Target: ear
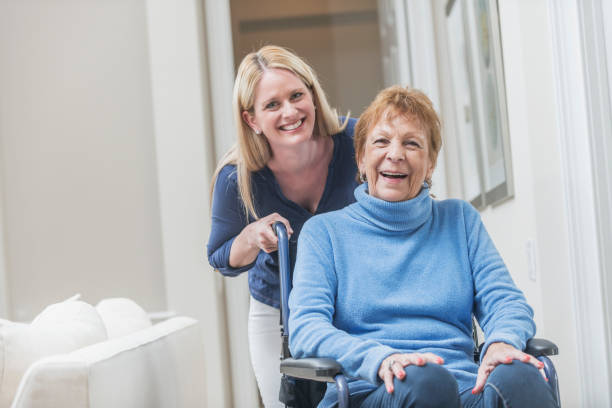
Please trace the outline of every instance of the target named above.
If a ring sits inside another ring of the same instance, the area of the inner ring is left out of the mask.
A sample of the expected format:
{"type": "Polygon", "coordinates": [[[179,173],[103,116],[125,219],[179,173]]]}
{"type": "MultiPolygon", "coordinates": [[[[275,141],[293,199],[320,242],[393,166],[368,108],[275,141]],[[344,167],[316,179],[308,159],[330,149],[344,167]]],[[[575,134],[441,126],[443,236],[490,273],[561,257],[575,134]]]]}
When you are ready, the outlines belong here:
{"type": "Polygon", "coordinates": [[[358,159],[357,160],[359,174],[364,174],[365,172],[365,159],[363,154],[360,154],[358,159]]]}
{"type": "Polygon", "coordinates": [[[427,179],[431,180],[433,172],[435,169],[435,163],[433,163],[430,161],[427,172],[426,180],[427,179]]]}
{"type": "Polygon", "coordinates": [[[242,112],[242,118],[253,131],[257,132],[259,130],[260,132],[260,128],[257,125],[254,116],[249,113],[249,112],[245,110],[245,111],[242,112]]]}

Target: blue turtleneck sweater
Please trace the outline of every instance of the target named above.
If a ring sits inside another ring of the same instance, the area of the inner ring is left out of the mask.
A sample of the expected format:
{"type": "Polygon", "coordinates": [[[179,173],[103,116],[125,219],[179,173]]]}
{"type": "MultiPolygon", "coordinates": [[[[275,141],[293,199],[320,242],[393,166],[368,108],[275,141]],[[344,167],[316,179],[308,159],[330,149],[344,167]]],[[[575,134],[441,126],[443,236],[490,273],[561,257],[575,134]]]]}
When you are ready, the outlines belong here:
{"type": "MultiPolygon", "coordinates": [[[[458,200],[433,201],[427,188],[423,188],[417,197],[403,202],[387,202],[368,195],[366,183],[354,190],[357,202],[341,210],[315,216],[304,225],[299,238],[298,252],[289,304],[290,349],[294,357],[328,357],[336,359],[350,378],[349,389],[351,394],[374,390],[380,383],[377,373],[383,358],[397,352],[431,352],[445,359],[444,366],[456,377],[460,393],[474,386],[478,367],[472,360],[473,350],[471,315],[475,315],[484,331],[486,339],[484,353],[490,343],[502,341],[522,350],[535,331],[533,313],[522,293],[514,284],[503,261],[487,233],[478,213],[468,203],[458,200]]],[[[329,407],[336,402],[335,385],[330,384],[320,407],[329,407]]]]}

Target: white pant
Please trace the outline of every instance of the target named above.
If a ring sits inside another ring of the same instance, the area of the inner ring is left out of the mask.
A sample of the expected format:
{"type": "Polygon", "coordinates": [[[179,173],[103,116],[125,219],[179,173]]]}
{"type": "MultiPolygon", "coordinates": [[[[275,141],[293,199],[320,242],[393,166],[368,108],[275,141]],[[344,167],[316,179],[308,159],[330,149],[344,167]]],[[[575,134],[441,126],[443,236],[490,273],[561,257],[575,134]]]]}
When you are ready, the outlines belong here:
{"type": "Polygon", "coordinates": [[[279,394],[281,377],[280,370],[280,360],[281,342],[279,320],[280,322],[280,311],[272,307],[258,301],[251,296],[248,323],[248,336],[251,361],[258,385],[261,397],[266,408],[285,407],[279,400],[279,394]]]}

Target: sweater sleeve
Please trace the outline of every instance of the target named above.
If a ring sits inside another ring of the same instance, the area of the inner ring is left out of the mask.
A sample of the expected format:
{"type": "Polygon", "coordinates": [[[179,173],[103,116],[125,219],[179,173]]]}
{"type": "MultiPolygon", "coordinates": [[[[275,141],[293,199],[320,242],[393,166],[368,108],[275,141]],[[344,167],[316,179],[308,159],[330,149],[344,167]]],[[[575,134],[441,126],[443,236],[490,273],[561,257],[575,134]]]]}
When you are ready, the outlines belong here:
{"type": "Polygon", "coordinates": [[[229,263],[230,253],[233,242],[236,237],[247,224],[242,204],[238,193],[238,189],[234,166],[225,166],[219,173],[214,187],[212,205],[212,222],[211,231],[207,246],[207,254],[210,265],[226,276],[236,276],[242,272],[249,270],[255,263],[236,268],[231,267],[229,263]]]}
{"type": "Polygon", "coordinates": [[[468,239],[468,248],[474,283],[475,296],[474,305],[474,313],[485,335],[485,342],[481,355],[485,355],[489,344],[496,342],[503,342],[511,345],[520,350],[525,349],[526,341],[535,335],[535,324],[533,320],[533,310],[527,303],[523,294],[515,285],[499,253],[495,247],[477,211],[467,203],[464,203],[464,214],[468,239]]]}
{"type": "Polygon", "coordinates": [[[293,287],[289,300],[290,315],[289,320],[290,335],[289,340],[291,353],[295,358],[314,357],[325,357],[334,359],[340,363],[345,374],[353,378],[360,378],[375,384],[379,384],[378,370],[383,359],[397,351],[372,340],[358,338],[334,327],[333,320],[337,287],[337,279],[332,257],[333,249],[324,228],[320,228],[315,235],[315,217],[305,224],[298,241],[298,254],[293,279],[293,287]]]}

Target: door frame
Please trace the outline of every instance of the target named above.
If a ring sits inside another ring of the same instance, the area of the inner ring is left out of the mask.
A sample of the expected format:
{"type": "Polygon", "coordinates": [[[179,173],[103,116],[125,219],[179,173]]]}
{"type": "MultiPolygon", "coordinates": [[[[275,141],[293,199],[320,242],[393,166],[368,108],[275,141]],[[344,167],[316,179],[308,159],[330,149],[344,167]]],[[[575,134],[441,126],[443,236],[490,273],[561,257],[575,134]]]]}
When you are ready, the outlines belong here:
{"type": "MultiPolygon", "coordinates": [[[[4,212],[3,177],[0,175],[0,317],[7,319],[11,319],[12,317],[9,313],[9,306],[10,304],[8,282],[8,261],[6,255],[6,247],[8,243],[6,239],[7,236],[5,232],[6,226],[4,220],[4,212]]],[[[2,147],[2,139],[0,134],[0,167],[1,169],[3,164],[2,147]]],[[[0,174],[6,174],[5,172],[1,172],[0,174]]]]}
{"type": "Polygon", "coordinates": [[[572,279],[573,299],[577,318],[575,324],[577,335],[579,374],[582,392],[582,406],[610,406],[611,401],[609,322],[606,311],[604,265],[611,263],[603,251],[602,233],[606,228],[602,223],[604,217],[601,206],[606,198],[602,193],[601,173],[604,169],[597,152],[598,146],[605,142],[605,128],[611,126],[600,119],[610,115],[609,107],[595,90],[602,85],[601,71],[606,63],[593,57],[600,46],[603,20],[592,13],[601,2],[585,2],[548,0],[549,13],[552,30],[553,58],[555,70],[555,83],[558,102],[557,107],[561,156],[564,164],[562,177],[564,183],[570,245],[570,272],[572,279]]]}

